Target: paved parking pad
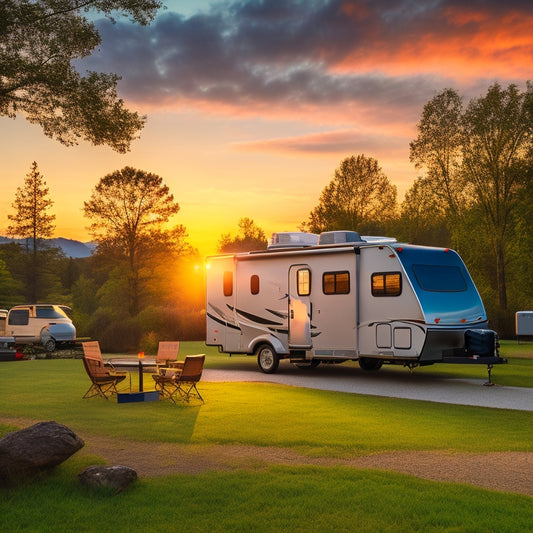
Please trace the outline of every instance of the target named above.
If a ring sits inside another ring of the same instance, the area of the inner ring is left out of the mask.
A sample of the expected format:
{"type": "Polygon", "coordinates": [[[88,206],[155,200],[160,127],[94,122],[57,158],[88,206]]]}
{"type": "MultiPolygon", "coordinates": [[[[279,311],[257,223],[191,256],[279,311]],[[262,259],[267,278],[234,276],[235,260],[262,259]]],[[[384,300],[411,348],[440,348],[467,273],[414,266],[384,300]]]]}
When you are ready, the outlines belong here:
{"type": "Polygon", "coordinates": [[[509,387],[496,384],[492,386],[483,386],[487,379],[459,379],[431,376],[408,372],[393,372],[383,369],[374,373],[366,373],[356,368],[340,365],[319,367],[315,369],[304,370],[291,366],[281,366],[276,374],[264,374],[258,370],[234,369],[205,369],[201,380],[215,382],[267,382],[322,390],[429,401],[443,403],[529,411],[533,411],[533,388],[509,387]]]}

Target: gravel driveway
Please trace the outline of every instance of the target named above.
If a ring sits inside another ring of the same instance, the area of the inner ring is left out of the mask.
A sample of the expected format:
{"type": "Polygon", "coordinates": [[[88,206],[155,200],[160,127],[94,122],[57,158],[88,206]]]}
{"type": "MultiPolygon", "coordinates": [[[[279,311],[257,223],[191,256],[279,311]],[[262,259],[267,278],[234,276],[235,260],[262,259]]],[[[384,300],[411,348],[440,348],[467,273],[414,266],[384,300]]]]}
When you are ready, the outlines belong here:
{"type": "MultiPolygon", "coordinates": [[[[528,411],[533,411],[533,388],[511,387],[497,385],[483,386],[487,379],[459,379],[423,374],[406,370],[402,372],[388,370],[384,368],[375,373],[362,371],[358,368],[347,365],[322,365],[314,369],[300,369],[288,363],[281,362],[277,373],[268,375],[251,368],[245,368],[237,361],[234,369],[205,369],[201,380],[216,382],[266,382],[324,390],[429,401],[443,403],[467,405],[528,411]]],[[[484,375],[484,367],[480,367],[480,376],[484,375]]],[[[496,376],[493,380],[497,381],[497,367],[494,372],[496,376]]]]}

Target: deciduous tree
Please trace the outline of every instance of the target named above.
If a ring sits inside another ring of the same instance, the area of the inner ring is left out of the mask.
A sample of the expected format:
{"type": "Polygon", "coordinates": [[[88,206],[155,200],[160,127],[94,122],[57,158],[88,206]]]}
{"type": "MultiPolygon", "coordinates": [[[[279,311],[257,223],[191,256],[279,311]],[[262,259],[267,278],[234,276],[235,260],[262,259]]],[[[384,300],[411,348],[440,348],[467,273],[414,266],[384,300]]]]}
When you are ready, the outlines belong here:
{"type": "Polygon", "coordinates": [[[245,217],[240,219],[238,225],[240,231],[237,236],[232,237],[230,233],[224,234],[221,237],[218,244],[219,251],[223,253],[238,252],[242,252],[255,250],[266,249],[267,241],[264,231],[254,223],[253,219],[245,217]]]}
{"type": "Polygon", "coordinates": [[[167,241],[176,245],[185,237],[182,226],[166,231],[163,226],[181,209],[160,176],[128,167],[102,177],[96,186],[89,201],[84,203],[84,214],[92,221],[90,230],[98,244],[98,253],[117,260],[121,264],[127,273],[129,300],[128,308],[131,315],[136,315],[139,309],[141,291],[154,268],[154,264],[143,270],[149,258],[153,258],[155,250],[168,246],[167,241]]]}
{"type": "Polygon", "coordinates": [[[339,168],[335,170],[335,175],[333,179],[324,189],[321,194],[318,205],[312,210],[308,222],[304,223],[304,227],[313,233],[335,230],[372,231],[383,231],[386,224],[397,215],[397,189],[383,172],[376,159],[363,155],[349,157],[343,160],[339,168]]]}
{"type": "Polygon", "coordinates": [[[418,177],[407,192],[401,206],[401,211],[399,227],[399,232],[393,236],[412,243],[434,246],[449,246],[450,235],[447,226],[447,206],[435,192],[434,181],[427,177],[418,177]]]}
{"type": "Polygon", "coordinates": [[[511,85],[506,89],[502,89],[497,83],[489,88],[486,96],[471,101],[464,115],[464,154],[463,175],[466,185],[471,188],[475,207],[483,214],[480,220],[487,229],[486,234],[494,255],[496,266],[496,279],[500,309],[505,312],[508,306],[506,269],[508,246],[514,235],[520,201],[526,190],[527,182],[532,179],[532,162],[530,158],[533,147],[533,86],[528,86],[526,93],[521,93],[515,85],[511,85]]]}
{"type": "Polygon", "coordinates": [[[445,206],[450,230],[462,252],[478,269],[476,273],[484,279],[482,284],[496,293],[496,302],[491,307],[498,313],[498,327],[509,332],[511,318],[508,312],[508,268],[519,238],[518,229],[531,226],[523,220],[528,211],[523,201],[530,190],[533,177],[533,86],[528,84],[524,93],[513,84],[504,89],[497,83],[489,87],[485,96],[473,99],[463,109],[459,96],[449,88],[426,104],[418,127],[419,135],[411,144],[411,160],[419,167],[425,167],[427,171],[426,179],[433,184],[435,199],[440,199],[445,206]],[[502,322],[506,315],[507,325],[502,322]]]}
{"type": "Polygon", "coordinates": [[[410,143],[410,159],[418,169],[425,168],[427,172],[425,179],[427,184],[431,186],[435,196],[446,209],[451,216],[456,216],[464,206],[464,197],[462,189],[458,185],[457,181],[461,166],[464,135],[462,125],[463,106],[461,98],[454,89],[446,89],[441,93],[437,95],[424,106],[421,119],[418,125],[418,137],[410,143]]]}
{"type": "Polygon", "coordinates": [[[82,77],[73,64],[74,60],[88,56],[101,40],[94,24],[86,15],[100,13],[111,19],[113,13],[128,15],[134,21],[141,24],[149,23],[162,3],[158,0],[3,0],[0,4],[0,116],[14,117],[23,114],[29,122],[40,124],[46,135],[66,145],[76,144],[82,138],[96,145],[106,144],[119,152],[125,152],[143,126],[145,118],[127,109],[117,95],[116,89],[119,75],[88,72],[82,77]]]}

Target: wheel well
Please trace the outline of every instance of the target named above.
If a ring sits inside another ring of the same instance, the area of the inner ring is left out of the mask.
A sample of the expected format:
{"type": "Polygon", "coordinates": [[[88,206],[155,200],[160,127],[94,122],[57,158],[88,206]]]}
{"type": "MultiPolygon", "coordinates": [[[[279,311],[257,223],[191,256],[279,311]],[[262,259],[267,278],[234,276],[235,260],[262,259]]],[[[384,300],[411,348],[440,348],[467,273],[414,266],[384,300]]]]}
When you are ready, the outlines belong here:
{"type": "Polygon", "coordinates": [[[282,344],[278,339],[274,338],[257,338],[250,346],[250,352],[247,353],[250,355],[257,355],[257,352],[261,345],[266,345],[270,347],[276,354],[280,360],[290,357],[290,353],[286,352],[282,344]]]}
{"type": "Polygon", "coordinates": [[[277,352],[274,347],[270,342],[263,340],[259,340],[254,344],[252,354],[256,355],[261,346],[267,346],[277,353],[277,352]]]}

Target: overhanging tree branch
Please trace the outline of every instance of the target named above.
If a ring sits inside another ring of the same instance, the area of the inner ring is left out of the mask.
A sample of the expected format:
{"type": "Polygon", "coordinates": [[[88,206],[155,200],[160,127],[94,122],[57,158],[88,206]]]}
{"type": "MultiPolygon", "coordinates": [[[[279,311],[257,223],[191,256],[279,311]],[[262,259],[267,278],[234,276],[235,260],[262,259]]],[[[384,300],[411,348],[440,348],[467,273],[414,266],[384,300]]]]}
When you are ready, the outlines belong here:
{"type": "Polygon", "coordinates": [[[71,63],[76,59],[87,56],[100,42],[100,37],[93,23],[82,15],[89,10],[99,11],[109,18],[113,12],[129,15],[132,20],[141,24],[149,24],[162,4],[160,0],[87,0],[78,2],[71,0],[3,0],[0,4],[0,115],[12,118],[22,114],[29,122],[39,124],[46,135],[68,146],[77,144],[81,138],[95,145],[105,144],[121,153],[128,151],[132,141],[138,137],[147,117],[128,110],[117,94],[118,75],[88,72],[82,77],[71,63]]]}

